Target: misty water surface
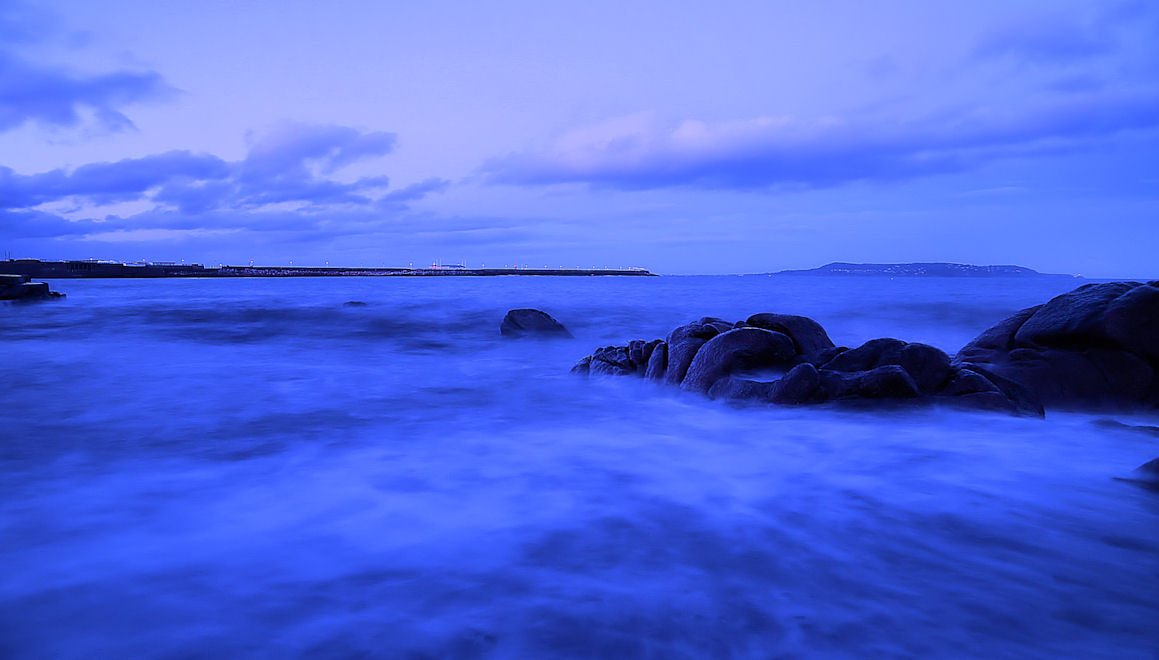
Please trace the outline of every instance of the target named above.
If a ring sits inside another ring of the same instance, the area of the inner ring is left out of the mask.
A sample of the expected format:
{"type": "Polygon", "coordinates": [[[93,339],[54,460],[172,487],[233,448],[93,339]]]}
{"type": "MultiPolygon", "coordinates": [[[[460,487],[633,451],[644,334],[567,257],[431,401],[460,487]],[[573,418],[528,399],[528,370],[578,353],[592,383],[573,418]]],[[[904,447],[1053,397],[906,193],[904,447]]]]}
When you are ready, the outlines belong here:
{"type": "MultiPolygon", "coordinates": [[[[1112,479],[1159,455],[1159,436],[1096,416],[1053,412],[1044,420],[919,408],[876,413],[820,408],[733,407],[633,379],[584,380],[567,374],[571,364],[597,346],[663,336],[675,326],[708,314],[735,320],[763,310],[802,314],[818,319],[840,345],[886,335],[934,344],[951,353],[991,323],[1076,285],[1061,280],[929,280],[766,278],[504,278],[96,281],[57,281],[69,298],[42,305],[0,305],[0,567],[0,656],[22,658],[259,656],[586,657],[1154,657],[1159,644],[1159,496],[1112,479]],[[574,331],[575,341],[509,341],[497,333],[507,308],[544,308],[574,331]]],[[[1117,416],[1129,425],[1156,425],[1155,416],[1117,416]]]]}

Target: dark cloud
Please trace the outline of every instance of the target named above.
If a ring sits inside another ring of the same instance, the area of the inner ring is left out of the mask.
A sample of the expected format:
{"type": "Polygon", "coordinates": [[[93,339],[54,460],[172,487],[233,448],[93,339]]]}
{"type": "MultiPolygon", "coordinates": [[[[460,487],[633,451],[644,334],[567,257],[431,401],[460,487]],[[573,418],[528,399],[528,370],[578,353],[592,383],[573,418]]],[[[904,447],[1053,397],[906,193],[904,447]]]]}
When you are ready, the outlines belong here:
{"type": "Polygon", "coordinates": [[[1013,109],[1004,113],[992,107],[941,114],[921,121],[898,123],[827,119],[814,121],[768,118],[711,125],[701,122],[689,122],[667,129],[632,122],[565,135],[544,153],[510,155],[487,163],[483,169],[489,182],[522,185],[577,183],[621,189],[645,189],[684,186],[710,188],[823,187],[859,181],[894,181],[972,169],[997,160],[1085,148],[1092,142],[1120,132],[1159,127],[1159,93],[1111,94],[1052,98],[1034,108],[1013,109]]]}
{"type": "Polygon", "coordinates": [[[1112,35],[1109,31],[1100,27],[1057,16],[1037,16],[1002,26],[984,37],[975,49],[975,56],[980,58],[1013,57],[1027,61],[1052,63],[1086,58],[1110,51],[1113,45],[1112,35]]]}
{"type": "Polygon", "coordinates": [[[16,48],[38,43],[59,32],[59,25],[52,15],[21,3],[0,0],[0,132],[14,129],[31,122],[53,127],[73,127],[90,118],[107,130],[119,131],[133,128],[133,123],[121,110],[124,106],[147,101],[162,100],[175,94],[175,90],[158,73],[149,71],[114,71],[91,75],[33,61],[19,53],[16,48]]]}
{"type": "Polygon", "coordinates": [[[389,153],[396,142],[394,134],[323,125],[287,125],[255,141],[245,158],[231,163],[212,155],[180,151],[24,176],[0,165],[0,239],[13,240],[44,238],[141,236],[141,232],[184,232],[191,236],[227,232],[259,232],[263,235],[283,234],[290,240],[382,232],[383,223],[407,209],[407,205],[451,185],[443,179],[429,179],[386,194],[389,182],[386,176],[368,176],[346,181],[332,177],[340,168],[389,153]],[[126,216],[93,217],[93,207],[124,202],[146,203],[150,210],[126,216]],[[72,205],[84,213],[54,212],[64,205],[72,205]]]}
{"type": "Polygon", "coordinates": [[[256,142],[244,160],[230,163],[212,155],[178,151],[108,163],[88,164],[70,171],[58,170],[24,176],[0,166],[0,209],[30,209],[47,203],[64,201],[99,205],[120,202],[147,201],[192,215],[218,209],[256,209],[275,204],[290,203],[321,207],[342,204],[368,204],[375,201],[375,192],[388,187],[386,176],[365,177],[347,182],[326,178],[338,168],[390,152],[395,141],[394,135],[336,126],[290,125],[256,142]]]}
{"type": "Polygon", "coordinates": [[[430,178],[390,193],[381,198],[378,203],[380,208],[405,208],[408,204],[420,200],[433,193],[442,192],[450,186],[450,182],[440,178],[430,178]]]}

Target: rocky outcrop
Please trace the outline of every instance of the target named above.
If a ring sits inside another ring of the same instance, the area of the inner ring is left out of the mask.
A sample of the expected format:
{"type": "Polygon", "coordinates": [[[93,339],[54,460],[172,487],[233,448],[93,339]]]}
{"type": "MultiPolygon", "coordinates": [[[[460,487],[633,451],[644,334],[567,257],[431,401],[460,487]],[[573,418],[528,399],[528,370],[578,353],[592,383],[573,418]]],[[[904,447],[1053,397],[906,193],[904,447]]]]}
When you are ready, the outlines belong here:
{"type": "Polygon", "coordinates": [[[25,275],[14,275],[0,274],[0,301],[26,301],[43,300],[62,297],[65,295],[58,292],[52,291],[47,283],[31,282],[29,277],[25,275]]]}
{"type": "Polygon", "coordinates": [[[501,322],[500,331],[503,336],[519,338],[526,337],[572,337],[571,333],[560,323],[548,314],[538,309],[521,308],[509,310],[501,322]]]}
{"type": "Polygon", "coordinates": [[[937,347],[890,338],[875,339],[851,349],[834,345],[825,330],[811,318],[765,312],[734,323],[710,316],[674,329],[665,340],[635,341],[624,347],[605,347],[578,363],[572,371],[594,374],[637,375],[715,398],[758,401],[783,405],[868,401],[924,402],[935,401],[963,407],[1042,416],[1044,406],[1089,409],[1159,409],[1159,283],[1118,282],[1089,284],[1017,313],[984,331],[951,358],[937,347]]]}
{"type": "Polygon", "coordinates": [[[1159,408],[1159,283],[1117,282],[1086,285],[1007,318],[984,332],[960,350],[954,360],[956,367],[981,373],[990,378],[996,376],[1018,383],[1038,396],[1049,407],[1074,408],[1159,408]]]}
{"type": "Polygon", "coordinates": [[[624,346],[604,346],[574,365],[573,372],[592,375],[638,376],[718,399],[753,401],[784,405],[894,401],[901,403],[940,401],[958,406],[1041,416],[1043,409],[1031,392],[981,368],[971,369],[954,365],[947,354],[932,346],[893,339],[875,339],[853,349],[835,346],[823,328],[811,318],[765,312],[735,323],[709,317],[675,328],[665,340],[636,340],[624,346]]]}

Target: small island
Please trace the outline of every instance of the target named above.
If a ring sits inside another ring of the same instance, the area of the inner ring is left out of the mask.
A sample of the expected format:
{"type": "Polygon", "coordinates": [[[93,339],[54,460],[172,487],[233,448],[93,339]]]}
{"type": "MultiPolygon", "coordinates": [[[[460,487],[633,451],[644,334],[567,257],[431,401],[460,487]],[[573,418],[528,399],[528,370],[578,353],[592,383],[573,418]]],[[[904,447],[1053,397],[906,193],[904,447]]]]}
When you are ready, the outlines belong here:
{"type": "Polygon", "coordinates": [[[1011,265],[990,265],[984,266],[965,264],[938,262],[901,263],[893,264],[859,263],[834,262],[813,269],[793,270],[786,270],[765,274],[780,276],[876,276],[899,277],[967,277],[974,278],[997,277],[1041,277],[1079,279],[1078,275],[1052,274],[1042,273],[1026,267],[1011,265]]]}

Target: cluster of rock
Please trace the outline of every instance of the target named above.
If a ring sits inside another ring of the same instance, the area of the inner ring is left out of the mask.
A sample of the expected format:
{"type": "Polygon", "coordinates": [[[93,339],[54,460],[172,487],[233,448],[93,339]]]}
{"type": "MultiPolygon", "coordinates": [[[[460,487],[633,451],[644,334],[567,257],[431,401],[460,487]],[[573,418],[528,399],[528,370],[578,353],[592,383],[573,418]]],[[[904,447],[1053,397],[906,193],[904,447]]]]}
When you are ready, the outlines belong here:
{"type": "Polygon", "coordinates": [[[854,349],[836,346],[818,323],[806,317],[764,312],[734,323],[710,317],[678,327],[662,340],[634,341],[625,346],[607,346],[599,349],[576,364],[572,372],[599,375],[636,375],[718,399],[761,401],[789,405],[886,400],[913,401],[936,397],[959,405],[1038,415],[1043,411],[1033,396],[1016,384],[992,374],[955,365],[947,354],[932,346],[893,339],[874,339],[854,349]]]}
{"type": "Polygon", "coordinates": [[[871,340],[855,348],[836,347],[820,324],[806,317],[765,313],[734,323],[709,317],[676,328],[665,338],[600,348],[573,366],[573,372],[595,375],[635,375],[717,398],[797,405],[831,402],[939,401],[955,405],[1035,415],[1043,415],[1043,404],[1076,407],[1159,407],[1159,282],[1091,284],[1010,317],[981,334],[953,358],[933,346],[887,338],[871,340]]]}
{"type": "Polygon", "coordinates": [[[32,282],[30,277],[26,275],[10,274],[0,274],[0,301],[24,301],[39,300],[63,297],[63,293],[51,291],[47,283],[32,282]]]}

